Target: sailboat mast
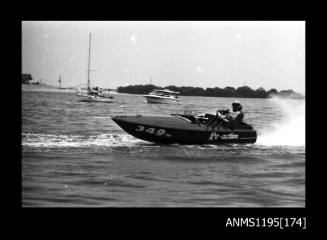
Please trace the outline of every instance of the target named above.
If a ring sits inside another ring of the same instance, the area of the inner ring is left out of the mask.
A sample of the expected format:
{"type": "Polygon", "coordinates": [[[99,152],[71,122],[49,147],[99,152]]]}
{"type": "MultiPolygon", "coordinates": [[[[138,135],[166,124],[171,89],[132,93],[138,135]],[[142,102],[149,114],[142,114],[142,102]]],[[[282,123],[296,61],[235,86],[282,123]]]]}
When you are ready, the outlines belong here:
{"type": "Polygon", "coordinates": [[[61,88],[61,73],[58,81],[59,83],[59,88],[61,88]]]}
{"type": "Polygon", "coordinates": [[[91,45],[91,32],[89,35],[89,50],[88,65],[88,77],[87,88],[89,92],[90,89],[90,59],[91,45]]]}

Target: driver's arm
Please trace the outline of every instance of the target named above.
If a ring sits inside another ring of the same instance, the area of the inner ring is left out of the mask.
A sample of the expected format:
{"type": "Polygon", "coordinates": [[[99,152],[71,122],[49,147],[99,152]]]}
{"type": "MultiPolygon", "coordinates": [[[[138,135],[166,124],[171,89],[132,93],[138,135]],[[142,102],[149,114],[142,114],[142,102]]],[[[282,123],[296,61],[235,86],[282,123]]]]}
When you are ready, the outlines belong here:
{"type": "Polygon", "coordinates": [[[228,122],[228,121],[225,115],[221,114],[218,110],[217,113],[217,117],[221,119],[226,122],[228,122]]]}

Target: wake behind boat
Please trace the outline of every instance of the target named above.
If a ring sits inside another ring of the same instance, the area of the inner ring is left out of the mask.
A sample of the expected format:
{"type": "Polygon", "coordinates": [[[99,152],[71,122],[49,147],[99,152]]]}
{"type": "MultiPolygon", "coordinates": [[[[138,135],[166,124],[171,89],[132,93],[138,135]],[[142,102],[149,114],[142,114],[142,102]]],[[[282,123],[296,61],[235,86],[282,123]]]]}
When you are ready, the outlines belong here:
{"type": "Polygon", "coordinates": [[[256,143],[257,134],[255,130],[249,125],[243,122],[232,125],[224,125],[223,123],[214,127],[210,126],[211,120],[215,118],[215,115],[207,114],[203,116],[198,116],[177,114],[173,114],[169,116],[143,116],[139,115],[133,116],[116,116],[111,119],[118,124],[121,128],[134,137],[151,142],[169,144],[177,143],[182,144],[213,144],[236,143],[256,143]]]}
{"type": "Polygon", "coordinates": [[[177,92],[171,91],[167,89],[159,90],[161,89],[157,89],[144,96],[145,97],[147,102],[150,103],[168,103],[180,101],[179,97],[178,99],[179,92],[177,92]]]}

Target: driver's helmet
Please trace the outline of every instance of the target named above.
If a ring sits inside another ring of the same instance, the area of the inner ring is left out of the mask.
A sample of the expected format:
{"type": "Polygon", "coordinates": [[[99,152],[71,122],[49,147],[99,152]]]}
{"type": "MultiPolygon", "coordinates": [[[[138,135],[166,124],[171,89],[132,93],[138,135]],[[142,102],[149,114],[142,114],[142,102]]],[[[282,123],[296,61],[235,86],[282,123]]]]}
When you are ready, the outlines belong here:
{"type": "Polygon", "coordinates": [[[241,101],[236,100],[232,103],[232,107],[237,109],[238,111],[242,110],[242,106],[240,102],[241,101]]]}

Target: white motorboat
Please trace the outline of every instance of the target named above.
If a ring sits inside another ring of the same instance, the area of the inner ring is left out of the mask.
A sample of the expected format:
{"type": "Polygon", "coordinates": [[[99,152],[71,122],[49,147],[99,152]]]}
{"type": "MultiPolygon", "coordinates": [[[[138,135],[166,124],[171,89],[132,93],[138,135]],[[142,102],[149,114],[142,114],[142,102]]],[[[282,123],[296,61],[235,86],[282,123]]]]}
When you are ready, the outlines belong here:
{"type": "Polygon", "coordinates": [[[157,89],[144,96],[145,97],[147,102],[150,103],[169,103],[176,102],[180,101],[179,96],[178,98],[179,92],[169,91],[171,90],[166,89],[160,90],[162,89],[157,89]]]}

